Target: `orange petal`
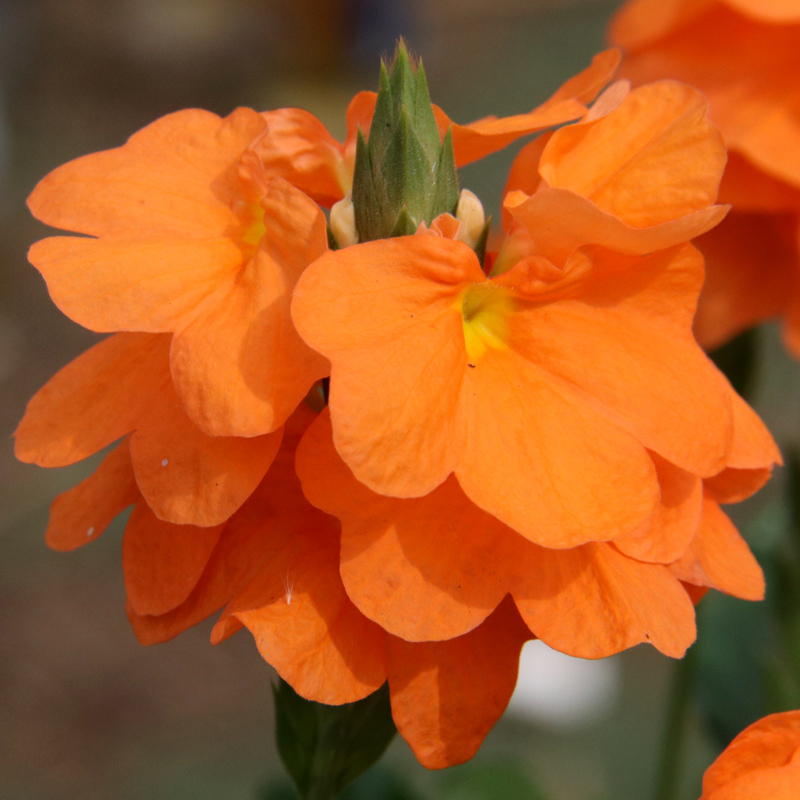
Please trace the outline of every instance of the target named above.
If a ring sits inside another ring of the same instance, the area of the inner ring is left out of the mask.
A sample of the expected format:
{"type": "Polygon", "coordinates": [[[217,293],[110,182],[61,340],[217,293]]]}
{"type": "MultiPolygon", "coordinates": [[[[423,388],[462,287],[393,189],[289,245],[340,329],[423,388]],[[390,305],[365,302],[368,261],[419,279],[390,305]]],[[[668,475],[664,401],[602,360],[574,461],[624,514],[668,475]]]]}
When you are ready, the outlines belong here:
{"type": "Polygon", "coordinates": [[[716,205],[688,214],[683,217],[642,228],[632,226],[610,213],[599,208],[591,201],[567,189],[545,188],[525,200],[519,195],[509,195],[503,208],[527,230],[536,242],[540,253],[560,265],[577,249],[587,244],[595,244],[621,253],[640,255],[656,252],[685,242],[708,231],[719,223],[727,212],[727,207],[716,205]]]}
{"type": "Polygon", "coordinates": [[[508,591],[500,562],[512,550],[506,543],[517,539],[517,534],[469,502],[452,476],[430,494],[420,499],[395,499],[376,494],[358,482],[334,449],[329,415],[324,411],[309,429],[297,452],[297,471],[307,497],[315,506],[341,519],[342,526],[340,573],[348,595],[359,610],[389,633],[408,641],[447,640],[476,628],[497,606],[508,591]]]}
{"type": "Polygon", "coordinates": [[[468,434],[455,473],[466,495],[476,504],[531,540],[548,547],[571,547],[591,541],[612,539],[635,530],[651,516],[659,498],[655,469],[644,448],[638,441],[596,410],[592,402],[572,385],[558,380],[512,351],[488,350],[463,379],[461,414],[468,434]]]}
{"type": "Polygon", "coordinates": [[[343,197],[353,181],[345,168],[343,146],[333,138],[323,124],[311,113],[299,108],[284,108],[262,113],[266,123],[266,129],[253,148],[264,167],[268,176],[283,178],[307,194],[320,204],[328,207],[343,197]]]}
{"type": "Polygon", "coordinates": [[[482,625],[466,635],[443,642],[411,643],[390,636],[388,642],[388,671],[393,717],[398,729],[422,765],[430,769],[439,769],[467,761],[474,755],[488,732],[505,710],[516,683],[521,645],[532,636],[525,628],[512,604],[506,601],[482,625]]]}
{"type": "Polygon", "coordinates": [[[271,520],[260,504],[250,501],[226,524],[199,580],[184,602],[167,613],[156,616],[137,614],[129,599],[127,613],[135,634],[141,644],[148,645],[169,640],[218,611],[249,583],[263,563],[283,542],[286,534],[278,528],[280,520],[273,516],[271,520]]]}
{"type": "Polygon", "coordinates": [[[694,326],[698,341],[707,349],[714,349],[745,329],[785,312],[797,293],[797,277],[800,273],[794,218],[783,215],[734,213],[716,229],[703,235],[696,243],[706,260],[706,280],[701,294],[694,326]]]}
{"type": "Polygon", "coordinates": [[[681,658],[696,636],[693,604],[677,579],[663,565],[638,562],[620,553],[611,545],[600,543],[569,550],[556,551],[540,548],[531,551],[527,561],[518,565],[519,573],[512,594],[523,619],[536,636],[555,649],[581,658],[602,658],[643,642],[649,642],[665,655],[681,658]]]}
{"type": "Polygon", "coordinates": [[[611,79],[619,63],[619,53],[614,50],[607,50],[595,56],[590,66],[569,80],[545,103],[528,113],[501,118],[489,117],[464,125],[454,124],[441,109],[434,105],[434,109],[441,136],[451,127],[455,154],[456,165],[460,167],[482,158],[505,147],[522,136],[546,129],[580,117],[586,112],[585,104],[591,101],[611,79]]]}
{"type": "Polygon", "coordinates": [[[57,496],[51,506],[45,541],[50,548],[61,551],[73,550],[99,537],[115,517],[141,497],[134,478],[127,441],[123,441],[105,457],[93,474],[73,488],[57,496]]]}
{"type": "MultiPolygon", "coordinates": [[[[717,790],[749,773],[760,774],[757,771],[785,766],[790,762],[797,763],[797,751],[800,744],[800,711],[789,711],[764,717],[748,727],[739,734],[735,738],[705,773],[703,784],[703,800],[710,800],[709,796],[717,790]]],[[[749,797],[766,799],[772,796],[756,793],[749,797]]],[[[742,795],[742,800],[747,796],[742,795]]]]}
{"type": "Polygon", "coordinates": [[[191,418],[205,431],[214,436],[254,436],[275,430],[282,425],[316,380],[328,374],[328,361],[303,343],[293,325],[289,311],[293,289],[304,268],[327,250],[326,219],[317,205],[283,180],[272,181],[263,198],[265,233],[257,253],[213,306],[209,305],[172,341],[171,368],[175,385],[191,418]]]}
{"type": "Polygon", "coordinates": [[[123,568],[127,596],[136,614],[158,615],[167,613],[185,601],[197,584],[222,531],[222,526],[202,528],[186,525],[174,525],[160,521],[146,504],[139,502],[128,521],[123,541],[123,568]]]}
{"type": "Polygon", "coordinates": [[[790,23],[800,21],[800,11],[795,0],[723,0],[727,5],[753,18],[773,23],[790,23]]]}
{"type": "Polygon", "coordinates": [[[332,361],[330,403],[336,448],[360,481],[379,493],[405,497],[424,495],[440,484],[454,468],[460,435],[454,412],[466,363],[462,318],[456,297],[466,282],[485,279],[473,251],[464,244],[435,236],[411,236],[362,244],[324,255],[306,270],[296,288],[292,310],[295,325],[305,340],[332,361]]]}
{"type": "Polygon", "coordinates": [[[800,760],[794,759],[791,764],[771,769],[760,769],[756,771],[742,776],[715,791],[712,795],[708,796],[708,800],[796,800],[800,791],[800,760]]]}
{"type": "Polygon", "coordinates": [[[142,414],[137,430],[131,438],[130,449],[137,483],[150,508],[161,520],[183,525],[213,526],[224,522],[240,507],[260,482],[276,455],[283,432],[280,428],[273,433],[253,438],[208,436],[193,424],[186,414],[173,388],[167,381],[158,402],[142,414]]]}
{"type": "Polygon", "coordinates": [[[294,453],[299,438],[313,413],[306,409],[290,418],[281,448],[266,478],[244,505],[227,523],[199,581],[185,602],[167,614],[152,616],[137,614],[129,601],[127,611],[136,636],[143,645],[167,641],[220,609],[250,582],[264,563],[268,561],[283,547],[286,540],[295,534],[298,519],[303,520],[308,508],[294,474],[294,453]]]}
{"type": "Polygon", "coordinates": [[[703,505],[703,515],[696,536],[683,556],[670,567],[671,572],[683,581],[697,585],[708,586],[746,600],[761,600],[764,596],[764,579],[761,569],[744,540],[728,517],[712,499],[705,497],[703,505]]]}
{"type": "MultiPolygon", "coordinates": [[[[725,467],[733,433],[730,385],[697,346],[689,330],[696,297],[702,281],[702,258],[692,246],[686,245],[646,257],[628,257],[593,248],[576,254],[566,268],[576,270],[576,284],[549,303],[519,311],[512,319],[512,345],[533,363],[581,388],[614,422],[636,436],[643,445],[679,467],[702,477],[715,474],[725,467]]],[[[514,281],[514,273],[506,273],[499,282],[514,281]]]]}
{"type": "Polygon", "coordinates": [[[633,90],[613,112],[591,122],[563,127],[553,134],[542,156],[538,171],[550,187],[570,190],[591,200],[601,209],[636,227],[649,227],[703,210],[715,202],[726,159],[722,135],[708,122],[708,101],[694,88],[672,81],[662,81],[633,90]]]}
{"type": "Polygon", "coordinates": [[[157,238],[151,236],[143,239],[97,239],[62,237],[48,238],[35,243],[28,252],[29,259],[45,278],[52,299],[62,312],[84,327],[101,332],[123,330],[156,332],[180,330],[192,321],[215,295],[228,289],[244,259],[242,251],[231,239],[157,238]]]}
{"type": "Polygon", "coordinates": [[[652,453],[661,490],[661,500],[653,516],[642,529],[629,536],[615,540],[615,545],[624,555],[643,561],[666,564],[675,561],[683,555],[695,535],[701,516],[703,489],[701,480],[652,453]]]}
{"type": "Polygon", "coordinates": [[[64,466],[81,460],[95,453],[135,429],[144,412],[158,405],[170,378],[163,365],[167,362],[170,336],[124,333],[110,337],[91,348],[58,372],[29,402],[26,412],[15,433],[16,440],[15,453],[20,460],[46,467],[64,466]]]}
{"type": "Polygon", "coordinates": [[[86,156],[70,162],[53,171],[38,184],[27,203],[34,216],[51,226],[95,236],[122,238],[169,236],[204,237],[223,237],[239,222],[232,208],[242,191],[236,169],[242,150],[265,128],[262,117],[250,109],[238,109],[225,119],[206,111],[191,109],[164,116],[133,135],[123,147],[86,156]]]}
{"type": "Polygon", "coordinates": [[[338,533],[333,519],[309,507],[306,525],[286,542],[284,547],[276,552],[246,589],[239,593],[225,610],[212,636],[223,636],[228,618],[233,617],[243,623],[253,635],[260,653],[300,695],[316,702],[335,704],[354,702],[370,694],[386,681],[385,633],[375,624],[362,615],[348,599],[338,573],[338,533]]]}

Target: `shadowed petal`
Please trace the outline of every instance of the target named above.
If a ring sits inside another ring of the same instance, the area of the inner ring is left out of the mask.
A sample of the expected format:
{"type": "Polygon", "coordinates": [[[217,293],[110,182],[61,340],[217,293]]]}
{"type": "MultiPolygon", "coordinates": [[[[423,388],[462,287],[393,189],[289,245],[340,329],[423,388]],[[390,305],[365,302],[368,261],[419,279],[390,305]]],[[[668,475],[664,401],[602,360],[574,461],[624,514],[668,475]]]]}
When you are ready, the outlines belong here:
{"type": "Polygon", "coordinates": [[[160,521],[145,503],[140,502],[135,508],[128,522],[123,541],[123,569],[128,600],[137,614],[160,615],[172,610],[185,601],[196,585],[220,536],[222,526],[202,528],[188,525],[174,525],[160,521]]]}
{"type": "Polygon", "coordinates": [[[600,543],[563,551],[555,551],[539,548],[530,551],[527,561],[518,565],[519,573],[511,595],[528,627],[549,646],[573,656],[585,658],[602,658],[643,642],[649,642],[667,656],[681,658],[696,636],[693,604],[679,582],[665,566],[635,561],[622,554],[612,545],[600,543]]]}
{"type": "Polygon", "coordinates": [[[50,507],[50,516],[44,540],[50,548],[61,551],[73,550],[94,540],[101,535],[115,517],[140,498],[140,493],[135,481],[131,463],[128,442],[123,441],[105,457],[95,472],[75,487],[57,496],[50,507]]]}
{"type": "Polygon", "coordinates": [[[525,640],[532,638],[512,604],[506,601],[481,626],[463,636],[443,642],[409,643],[391,636],[388,641],[388,672],[393,716],[399,732],[408,743],[421,764],[432,770],[463,763],[474,755],[488,732],[505,710],[516,683],[520,650],[525,640]]]}

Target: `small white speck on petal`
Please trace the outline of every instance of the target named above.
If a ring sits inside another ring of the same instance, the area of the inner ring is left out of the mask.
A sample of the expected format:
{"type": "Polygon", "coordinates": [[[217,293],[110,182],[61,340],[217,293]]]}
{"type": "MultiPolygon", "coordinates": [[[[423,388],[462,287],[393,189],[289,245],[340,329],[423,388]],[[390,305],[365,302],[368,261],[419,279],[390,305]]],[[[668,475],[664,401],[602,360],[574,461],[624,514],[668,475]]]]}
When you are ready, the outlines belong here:
{"type": "Polygon", "coordinates": [[[94,527],[90,527],[87,532],[87,537],[91,537],[93,534],[95,530],[95,528],[94,527]]]}
{"type": "Polygon", "coordinates": [[[162,468],[163,467],[166,467],[168,463],[168,459],[163,459],[161,463],[162,468]]]}

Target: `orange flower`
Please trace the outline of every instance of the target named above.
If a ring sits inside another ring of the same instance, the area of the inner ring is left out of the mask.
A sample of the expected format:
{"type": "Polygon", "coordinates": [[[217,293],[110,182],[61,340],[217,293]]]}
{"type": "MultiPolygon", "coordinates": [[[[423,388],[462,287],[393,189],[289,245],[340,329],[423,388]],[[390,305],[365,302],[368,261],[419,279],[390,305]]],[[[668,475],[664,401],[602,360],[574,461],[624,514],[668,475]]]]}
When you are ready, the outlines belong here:
{"type": "Polygon", "coordinates": [[[800,794],[800,711],[789,711],[768,716],[751,725],[739,734],[704,774],[702,800],[795,800],[800,794]]]}
{"type": "Polygon", "coordinates": [[[779,314],[785,318],[784,336],[788,348],[800,358],[800,306],[798,248],[798,221],[800,217],[800,117],[797,113],[799,98],[795,77],[800,69],[800,5],[790,0],[629,0],[611,23],[610,38],[628,53],[622,72],[637,83],[672,77],[699,87],[709,97],[712,121],[720,128],[732,153],[721,189],[721,200],[734,204],[734,212],[720,227],[697,242],[707,259],[708,280],[700,300],[695,332],[704,346],[715,347],[747,327],[779,314]]]}
{"type": "Polygon", "coordinates": [[[666,83],[634,92],[607,116],[560,130],[547,143],[540,168],[544,188],[526,200],[515,193],[510,211],[527,234],[532,254],[502,274],[487,280],[470,248],[446,238],[419,236],[372,242],[325,254],[306,270],[295,291],[292,316],[303,338],[332,361],[330,405],[335,447],[358,480],[377,493],[398,497],[427,495],[452,473],[470,500],[540,546],[568,548],[594,541],[611,541],[631,533],[650,518],[658,501],[658,480],[647,449],[696,476],[710,477],[725,467],[732,440],[731,400],[727,383],[696,345],[689,326],[702,279],[702,258],[682,241],[714,224],[721,214],[709,207],[725,157],[717,134],[702,120],[703,100],[687,87],[666,83]],[[674,177],[675,164],[687,164],[687,187],[674,177]]]}
{"type": "MultiPolygon", "coordinates": [[[[581,120],[524,148],[513,168],[504,205],[505,237],[488,278],[471,246],[483,210],[431,219],[414,235],[328,250],[321,207],[342,196],[352,177],[352,138],[372,114],[373,97],[359,94],[348,109],[350,137],[340,145],[305,111],[237,112],[225,120],[192,110],[158,120],[117,150],[86,157],[55,171],[34,191],[30,205],[41,219],[100,238],[53,238],[30,251],[59,307],[89,328],[118,332],[63,369],[34,397],[16,434],[19,457],[45,465],[70,464],[122,439],[90,478],[54,500],[47,538],[52,547],[69,550],[93,539],[127,506],[134,505],[123,539],[123,564],[130,621],[143,644],[166,640],[223,608],[211,637],[216,643],[247,626],[262,654],[302,696],[327,704],[364,698],[388,680],[394,719],[423,765],[439,768],[469,759],[504,709],[514,687],[520,646],[534,636],[568,653],[595,659],[648,640],[667,655],[681,656],[695,636],[692,599],[711,587],[752,600],[763,596],[762,572],[718,504],[741,500],[763,485],[779,455],[766,429],[696,345],[690,326],[703,276],[702,257],[687,241],[715,226],[726,210],[714,204],[725,155],[699,93],[670,81],[628,92],[624,83],[611,86],[587,112],[617,61],[610,51],[529,115],[452,127],[457,161],[464,164],[533,131],[581,116],[581,120]],[[301,401],[314,382],[331,371],[329,408],[317,416],[301,401]]],[[[451,124],[437,109],[440,129],[451,124]]]]}

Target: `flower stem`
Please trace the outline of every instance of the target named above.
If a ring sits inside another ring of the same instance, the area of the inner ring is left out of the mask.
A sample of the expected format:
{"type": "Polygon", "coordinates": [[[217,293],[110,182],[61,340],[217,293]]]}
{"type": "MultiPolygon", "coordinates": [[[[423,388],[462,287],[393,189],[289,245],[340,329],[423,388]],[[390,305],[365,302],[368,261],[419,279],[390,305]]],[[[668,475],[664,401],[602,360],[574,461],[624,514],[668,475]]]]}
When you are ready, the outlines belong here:
{"type": "Polygon", "coordinates": [[[669,695],[669,704],[662,742],[661,754],[655,800],[675,800],[685,743],[685,731],[690,702],[697,647],[692,647],[684,658],[676,664],[672,678],[669,695]]]}

